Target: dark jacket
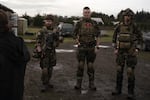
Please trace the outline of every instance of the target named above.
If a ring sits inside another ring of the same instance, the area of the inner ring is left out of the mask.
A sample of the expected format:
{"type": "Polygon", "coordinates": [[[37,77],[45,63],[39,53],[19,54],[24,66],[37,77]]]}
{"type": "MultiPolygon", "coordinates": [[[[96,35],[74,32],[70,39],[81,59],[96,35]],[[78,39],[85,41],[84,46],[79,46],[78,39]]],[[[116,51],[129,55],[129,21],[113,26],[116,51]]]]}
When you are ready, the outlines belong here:
{"type": "Polygon", "coordinates": [[[25,71],[27,62],[29,61],[30,57],[29,53],[26,46],[25,45],[23,39],[15,36],[12,32],[8,32],[2,33],[1,31],[0,36],[0,100],[23,100],[23,96],[24,80],[25,71]]]}

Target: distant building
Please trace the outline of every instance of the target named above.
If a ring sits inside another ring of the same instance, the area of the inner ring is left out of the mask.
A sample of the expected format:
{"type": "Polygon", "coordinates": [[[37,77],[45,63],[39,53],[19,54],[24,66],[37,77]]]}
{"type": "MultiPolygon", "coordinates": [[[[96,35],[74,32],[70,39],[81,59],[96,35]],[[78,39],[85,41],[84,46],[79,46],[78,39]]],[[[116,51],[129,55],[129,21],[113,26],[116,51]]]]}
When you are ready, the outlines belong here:
{"type": "MultiPolygon", "coordinates": [[[[6,13],[10,24],[12,28],[12,30],[17,37],[18,33],[22,32],[20,30],[22,30],[23,33],[22,34],[24,34],[25,33],[24,30],[26,30],[27,27],[25,24],[26,22],[25,21],[22,21],[22,24],[20,24],[21,21],[20,21],[21,19],[18,17],[18,14],[13,11],[13,10],[5,6],[3,4],[0,4],[0,9],[3,10],[6,13]],[[24,27],[25,29],[23,29],[24,27]],[[18,32],[19,29],[19,32],[18,32]],[[22,25],[22,24],[24,24],[22,25]],[[20,29],[20,28],[22,28],[20,29]],[[19,24],[19,25],[18,25],[19,24]],[[20,25],[21,25],[21,26],[20,25]]],[[[24,19],[25,20],[25,19],[24,19]]]]}
{"type": "Polygon", "coordinates": [[[119,21],[112,21],[112,24],[115,25],[119,24],[119,21]]]}
{"type": "Polygon", "coordinates": [[[18,33],[18,18],[19,18],[17,13],[12,13],[10,18],[11,22],[10,21],[12,29],[12,30],[17,37],[18,33]]]}
{"type": "Polygon", "coordinates": [[[18,34],[20,35],[24,35],[27,30],[28,26],[27,25],[27,19],[23,18],[18,18],[18,34]]]}
{"type": "Polygon", "coordinates": [[[103,22],[102,18],[92,18],[94,17],[90,18],[98,23],[100,23],[104,24],[104,20],[103,22]]]}

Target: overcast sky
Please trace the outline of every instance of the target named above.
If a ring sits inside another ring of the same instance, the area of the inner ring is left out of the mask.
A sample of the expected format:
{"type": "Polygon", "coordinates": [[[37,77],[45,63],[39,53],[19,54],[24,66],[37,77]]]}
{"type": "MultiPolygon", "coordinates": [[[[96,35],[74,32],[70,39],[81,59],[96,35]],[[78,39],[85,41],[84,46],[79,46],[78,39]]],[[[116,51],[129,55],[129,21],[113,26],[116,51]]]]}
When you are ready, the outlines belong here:
{"type": "Polygon", "coordinates": [[[143,10],[148,11],[150,12],[150,0],[0,0],[0,3],[12,9],[20,15],[24,14],[26,12],[28,15],[33,16],[38,13],[43,14],[55,14],[65,16],[82,16],[82,10],[84,6],[88,6],[90,7],[92,11],[101,12],[110,15],[112,14],[116,16],[122,9],[131,8],[134,12],[143,10]]]}

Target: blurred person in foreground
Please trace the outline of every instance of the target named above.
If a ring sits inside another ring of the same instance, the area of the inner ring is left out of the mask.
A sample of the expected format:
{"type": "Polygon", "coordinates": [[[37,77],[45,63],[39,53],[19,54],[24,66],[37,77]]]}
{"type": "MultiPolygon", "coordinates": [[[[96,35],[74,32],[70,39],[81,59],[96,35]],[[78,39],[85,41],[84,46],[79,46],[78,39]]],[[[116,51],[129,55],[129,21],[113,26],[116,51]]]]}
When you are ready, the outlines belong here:
{"type": "Polygon", "coordinates": [[[6,14],[3,10],[0,10],[0,100],[23,100],[24,86],[24,78],[26,66],[27,62],[30,60],[30,56],[27,48],[22,38],[18,37],[16,37],[9,27],[8,22],[8,18],[6,14]]]}

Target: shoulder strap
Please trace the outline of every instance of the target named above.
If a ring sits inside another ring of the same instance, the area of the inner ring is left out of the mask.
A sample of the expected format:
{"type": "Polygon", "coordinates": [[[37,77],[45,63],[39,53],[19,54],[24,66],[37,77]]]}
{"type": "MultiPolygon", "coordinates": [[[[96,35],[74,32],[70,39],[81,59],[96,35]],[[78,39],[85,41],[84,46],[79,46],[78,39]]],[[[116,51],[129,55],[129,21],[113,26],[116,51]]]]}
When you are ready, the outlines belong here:
{"type": "Polygon", "coordinates": [[[80,19],[80,20],[78,23],[80,29],[83,21],[83,19],[80,19]]]}

